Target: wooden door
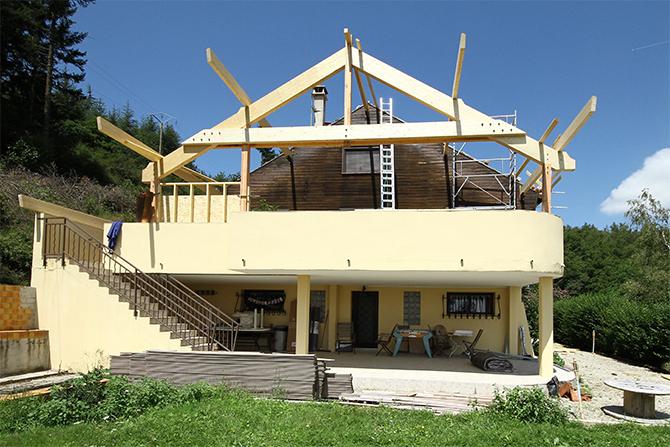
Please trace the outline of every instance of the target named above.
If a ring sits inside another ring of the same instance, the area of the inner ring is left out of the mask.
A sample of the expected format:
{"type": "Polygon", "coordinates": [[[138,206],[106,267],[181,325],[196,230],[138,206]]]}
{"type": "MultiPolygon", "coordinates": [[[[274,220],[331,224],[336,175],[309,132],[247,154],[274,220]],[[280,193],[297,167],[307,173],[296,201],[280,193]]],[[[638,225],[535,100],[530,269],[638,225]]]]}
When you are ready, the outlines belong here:
{"type": "Polygon", "coordinates": [[[356,347],[367,347],[374,348],[378,335],[378,292],[352,292],[352,321],[354,324],[354,328],[356,335],[356,347]]]}

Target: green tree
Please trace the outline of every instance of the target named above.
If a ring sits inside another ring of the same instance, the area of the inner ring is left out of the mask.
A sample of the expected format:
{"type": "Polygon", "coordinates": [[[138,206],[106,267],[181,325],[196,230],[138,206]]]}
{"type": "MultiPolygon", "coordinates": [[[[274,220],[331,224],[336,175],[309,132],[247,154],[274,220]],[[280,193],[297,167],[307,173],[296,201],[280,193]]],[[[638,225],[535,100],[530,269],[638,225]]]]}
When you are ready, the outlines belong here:
{"type": "Polygon", "coordinates": [[[277,154],[273,148],[257,148],[261,155],[261,166],[277,157],[277,154]]]}
{"type": "Polygon", "coordinates": [[[644,189],[638,198],[628,201],[629,209],[624,216],[631,221],[631,226],[639,232],[638,250],[631,260],[640,267],[638,276],[627,281],[624,285],[624,289],[630,299],[645,301],[666,302],[670,299],[670,209],[663,207],[659,201],[653,198],[648,189],[644,189]]]}
{"type": "Polygon", "coordinates": [[[54,143],[54,133],[68,128],[54,129],[54,121],[71,113],[61,110],[55,110],[57,105],[61,108],[73,104],[65,97],[74,95],[75,100],[81,97],[81,91],[72,86],[84,78],[85,53],[75,47],[86,37],[86,33],[75,32],[71,28],[77,5],[86,6],[93,0],[62,1],[54,0],[30,1],[4,1],[0,3],[0,16],[2,32],[2,63],[0,77],[2,96],[2,138],[0,154],[4,164],[10,163],[28,165],[32,168],[53,161],[59,150],[54,143]],[[68,71],[73,67],[75,72],[68,71]]]}
{"type": "Polygon", "coordinates": [[[595,293],[613,290],[618,291],[624,283],[638,275],[639,266],[631,262],[632,257],[638,249],[637,244],[638,233],[634,231],[626,224],[613,224],[608,228],[601,230],[592,225],[586,224],[581,227],[574,227],[566,226],[564,230],[564,259],[565,267],[564,276],[556,281],[557,285],[569,291],[571,295],[577,296],[586,293],[595,293]]]}

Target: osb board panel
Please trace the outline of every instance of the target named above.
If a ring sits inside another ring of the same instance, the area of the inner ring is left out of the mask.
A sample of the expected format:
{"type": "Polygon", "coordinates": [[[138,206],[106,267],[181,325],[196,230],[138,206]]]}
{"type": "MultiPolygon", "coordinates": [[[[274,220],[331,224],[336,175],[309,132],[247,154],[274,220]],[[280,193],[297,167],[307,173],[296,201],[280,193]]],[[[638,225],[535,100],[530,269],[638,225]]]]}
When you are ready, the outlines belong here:
{"type": "MultiPolygon", "coordinates": [[[[224,196],[216,195],[218,196],[210,196],[210,218],[209,222],[226,222],[224,211],[224,196]]],[[[207,195],[195,195],[193,198],[194,205],[193,222],[207,222],[207,195]]],[[[188,194],[183,196],[178,196],[177,211],[177,222],[191,222],[191,198],[188,194]]],[[[173,222],[174,196],[163,195],[160,217],[161,222],[173,222]]],[[[240,197],[237,195],[227,195],[227,211],[239,211],[240,207],[240,197]]]]}

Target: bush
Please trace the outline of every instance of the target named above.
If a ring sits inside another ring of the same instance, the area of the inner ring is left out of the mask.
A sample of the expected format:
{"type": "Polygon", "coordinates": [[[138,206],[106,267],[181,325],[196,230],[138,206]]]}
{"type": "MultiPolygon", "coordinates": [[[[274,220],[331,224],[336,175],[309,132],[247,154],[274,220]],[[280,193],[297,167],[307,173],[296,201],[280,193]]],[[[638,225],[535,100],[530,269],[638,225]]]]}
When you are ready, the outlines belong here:
{"type": "Polygon", "coordinates": [[[556,303],[554,309],[554,321],[555,337],[558,342],[585,350],[590,350],[592,346],[592,331],[596,329],[596,347],[599,352],[659,367],[670,360],[670,328],[667,323],[670,319],[670,303],[653,303],[633,301],[614,292],[602,294],[587,294],[556,303]]]}
{"type": "Polygon", "coordinates": [[[557,425],[565,423],[568,419],[568,414],[558,401],[547,396],[541,388],[536,387],[526,388],[516,387],[512,389],[505,388],[502,392],[496,389],[494,398],[491,405],[487,407],[484,411],[490,413],[502,415],[528,423],[547,423],[557,425]]]}
{"type": "Polygon", "coordinates": [[[216,386],[205,383],[189,384],[179,388],[166,382],[148,378],[133,381],[123,376],[111,377],[107,371],[96,369],[79,378],[70,380],[52,388],[52,392],[48,400],[41,397],[14,399],[0,402],[0,433],[8,433],[20,431],[31,427],[65,425],[82,422],[93,423],[128,418],[142,414],[156,407],[198,401],[220,396],[228,390],[222,385],[216,386]],[[110,379],[106,384],[101,383],[101,379],[110,379]]]}

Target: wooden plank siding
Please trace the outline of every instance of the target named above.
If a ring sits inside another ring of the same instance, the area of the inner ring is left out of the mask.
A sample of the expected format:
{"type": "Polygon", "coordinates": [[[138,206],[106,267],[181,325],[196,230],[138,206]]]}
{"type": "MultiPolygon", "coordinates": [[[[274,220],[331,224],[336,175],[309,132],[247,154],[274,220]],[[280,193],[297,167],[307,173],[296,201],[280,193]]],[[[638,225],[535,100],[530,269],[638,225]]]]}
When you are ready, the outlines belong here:
{"type": "MultiPolygon", "coordinates": [[[[380,207],[380,177],[378,173],[343,174],[343,147],[304,147],[293,149],[292,164],[283,154],[253,171],[250,176],[251,204],[252,209],[258,206],[260,199],[265,199],[268,203],[281,209],[300,210],[374,209],[380,207]]],[[[396,209],[441,209],[453,207],[451,203],[452,172],[452,154],[450,148],[445,158],[443,144],[427,144],[395,145],[396,209]]],[[[473,185],[467,184],[458,195],[455,206],[493,206],[501,204],[473,185]]],[[[352,114],[352,124],[378,123],[378,109],[370,105],[370,117],[361,105],[352,114]]],[[[494,177],[476,178],[477,184],[496,197],[505,200],[502,189],[494,177]]],[[[473,162],[464,164],[463,172],[473,174],[490,174],[498,172],[483,163],[473,162]]],[[[473,160],[468,154],[461,153],[458,160],[473,160]]],[[[501,182],[506,186],[508,181],[506,176],[501,176],[501,182]]],[[[344,120],[340,119],[330,125],[341,125],[344,120]]],[[[394,117],[396,122],[403,122],[394,117]]]]}

